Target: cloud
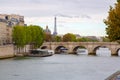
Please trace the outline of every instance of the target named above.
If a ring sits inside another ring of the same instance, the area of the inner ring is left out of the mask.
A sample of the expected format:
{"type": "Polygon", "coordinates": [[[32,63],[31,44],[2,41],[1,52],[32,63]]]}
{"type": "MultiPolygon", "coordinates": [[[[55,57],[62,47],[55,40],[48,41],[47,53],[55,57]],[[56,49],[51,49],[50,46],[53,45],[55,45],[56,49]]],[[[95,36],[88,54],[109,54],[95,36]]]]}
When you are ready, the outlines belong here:
{"type": "Polygon", "coordinates": [[[81,18],[85,18],[90,19],[92,18],[88,15],[82,15],[81,18]]]}
{"type": "Polygon", "coordinates": [[[12,13],[16,12],[21,13],[26,16],[37,16],[35,17],[44,16],[53,16],[58,13],[70,15],[78,15],[78,16],[82,14],[86,14],[89,15],[94,14],[101,13],[101,14],[108,9],[108,7],[114,3],[116,1],[112,0],[107,1],[109,0],[0,0],[0,6],[1,12],[5,12],[7,10],[8,13],[12,13]]]}
{"type": "Polygon", "coordinates": [[[59,29],[58,29],[62,33],[68,32],[71,31],[71,32],[75,32],[75,33],[81,33],[81,34],[83,33],[86,32],[86,34],[91,34],[91,35],[93,34],[94,35],[95,33],[93,33],[92,29],[96,29],[97,30],[96,32],[96,35],[98,32],[97,28],[99,29],[100,27],[102,27],[101,32],[99,32],[100,33],[100,35],[104,35],[102,33],[104,33],[102,30],[104,30],[105,27],[105,25],[101,25],[99,23],[103,24],[103,19],[107,17],[108,14],[107,14],[108,13],[109,7],[111,4],[113,6],[116,1],[116,0],[0,0],[0,13],[4,13],[4,14],[19,14],[19,15],[22,15],[25,16],[25,21],[27,24],[37,24],[37,25],[41,25],[43,28],[47,25],[52,29],[53,32],[53,29],[54,29],[54,16],[56,16],[57,15],[57,24],[58,24],[58,26],[61,26],[61,27],[58,27],[59,29]],[[91,31],[86,31],[91,29],[91,31]],[[71,25],[68,25],[68,24],[71,24],[71,25]],[[82,27],[85,27],[84,29],[82,27]],[[87,30],[85,30],[85,28],[86,28],[87,30]],[[81,28],[80,26],[82,26],[81,28]],[[91,27],[93,28],[91,29],[91,27]],[[87,33],[87,32],[89,32],[89,33],[87,33]],[[67,31],[66,28],[67,28],[67,31]]]}

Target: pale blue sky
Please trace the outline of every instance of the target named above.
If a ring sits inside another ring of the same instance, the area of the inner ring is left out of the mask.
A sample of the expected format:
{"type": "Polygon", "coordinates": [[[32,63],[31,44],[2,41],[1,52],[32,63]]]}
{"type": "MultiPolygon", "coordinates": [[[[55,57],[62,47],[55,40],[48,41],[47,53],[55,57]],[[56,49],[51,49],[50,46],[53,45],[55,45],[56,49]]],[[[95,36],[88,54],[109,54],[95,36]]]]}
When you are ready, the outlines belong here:
{"type": "Polygon", "coordinates": [[[57,15],[57,29],[59,34],[64,34],[70,32],[77,34],[79,34],[83,36],[105,36],[105,27],[106,27],[104,23],[103,24],[103,19],[105,19],[107,17],[109,9],[110,4],[111,5],[113,6],[116,1],[117,0],[0,0],[0,14],[17,14],[25,16],[25,22],[28,24],[35,24],[39,25],[44,28],[47,24],[53,33],[54,25],[54,16],[57,15]]]}

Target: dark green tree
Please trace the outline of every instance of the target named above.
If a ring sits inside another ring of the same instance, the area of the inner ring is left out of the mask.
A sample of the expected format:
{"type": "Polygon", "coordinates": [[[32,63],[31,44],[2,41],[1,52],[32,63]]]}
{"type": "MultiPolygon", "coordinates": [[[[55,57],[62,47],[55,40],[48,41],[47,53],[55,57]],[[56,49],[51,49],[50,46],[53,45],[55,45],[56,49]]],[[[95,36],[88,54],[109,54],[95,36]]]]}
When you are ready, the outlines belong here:
{"type": "Polygon", "coordinates": [[[110,42],[109,38],[105,36],[106,37],[102,37],[102,41],[105,42],[110,42]]]}
{"type": "Polygon", "coordinates": [[[61,42],[62,41],[62,37],[58,36],[55,36],[55,42],[61,42]]]}
{"type": "Polygon", "coordinates": [[[25,27],[23,26],[16,26],[14,27],[13,28],[13,35],[12,33],[13,41],[14,43],[19,50],[19,54],[20,53],[20,49],[21,49],[22,47],[23,49],[26,44],[26,37],[25,33],[26,35],[25,27]]]}
{"type": "Polygon", "coordinates": [[[84,37],[80,37],[82,38],[79,38],[75,41],[80,42],[99,42],[97,41],[99,40],[90,38],[84,37]]]}
{"type": "Polygon", "coordinates": [[[75,35],[71,33],[68,33],[63,36],[63,41],[66,42],[75,42],[76,40],[76,36],[75,35]]]}
{"type": "Polygon", "coordinates": [[[88,40],[88,38],[82,37],[83,38],[79,38],[78,37],[77,42],[87,42],[88,40]]]}
{"type": "Polygon", "coordinates": [[[33,48],[37,48],[41,46],[44,41],[44,33],[43,29],[39,26],[35,25],[31,25],[27,27],[25,26],[15,26],[13,29],[12,38],[13,36],[13,41],[16,46],[16,48],[17,46],[19,53],[21,49],[25,47],[25,45],[30,44],[31,44],[33,48]]]}
{"type": "Polygon", "coordinates": [[[28,35],[30,36],[30,40],[29,41],[31,45],[32,43],[33,48],[37,48],[41,46],[44,41],[44,30],[39,26],[35,25],[32,25],[28,26],[29,30],[28,35]]]}
{"type": "Polygon", "coordinates": [[[111,41],[118,41],[116,42],[120,43],[120,0],[117,0],[117,3],[116,3],[114,8],[110,6],[109,14],[107,18],[107,19],[104,20],[104,22],[107,26],[106,30],[108,37],[110,40],[111,41]]]}

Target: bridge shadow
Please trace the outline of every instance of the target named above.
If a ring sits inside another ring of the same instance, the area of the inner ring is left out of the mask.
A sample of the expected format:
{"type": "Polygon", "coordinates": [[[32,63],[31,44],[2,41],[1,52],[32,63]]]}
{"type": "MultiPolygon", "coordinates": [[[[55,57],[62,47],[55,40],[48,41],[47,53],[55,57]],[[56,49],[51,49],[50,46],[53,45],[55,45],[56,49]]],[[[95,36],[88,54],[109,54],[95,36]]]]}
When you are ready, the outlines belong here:
{"type": "Polygon", "coordinates": [[[76,46],[73,50],[73,54],[76,54],[84,52],[84,49],[88,50],[83,46],[76,46]]]}
{"type": "Polygon", "coordinates": [[[108,47],[104,46],[98,46],[96,47],[95,47],[93,51],[94,55],[99,56],[111,56],[111,51],[108,47]]]}
{"type": "Polygon", "coordinates": [[[58,46],[55,50],[55,54],[68,54],[68,49],[66,47],[62,46],[58,46]]]}
{"type": "Polygon", "coordinates": [[[42,46],[41,49],[47,49],[49,47],[45,46],[42,46]]]}
{"type": "Polygon", "coordinates": [[[115,56],[120,56],[120,48],[118,49],[117,50],[115,56]]]}

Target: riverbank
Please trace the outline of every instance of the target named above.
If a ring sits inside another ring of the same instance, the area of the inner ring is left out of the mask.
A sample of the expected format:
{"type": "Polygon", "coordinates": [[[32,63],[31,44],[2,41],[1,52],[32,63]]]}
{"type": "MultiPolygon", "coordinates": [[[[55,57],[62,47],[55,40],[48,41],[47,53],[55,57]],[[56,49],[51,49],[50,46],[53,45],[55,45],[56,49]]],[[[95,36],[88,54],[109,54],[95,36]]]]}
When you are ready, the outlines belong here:
{"type": "Polygon", "coordinates": [[[29,53],[30,47],[29,45],[26,45],[26,50],[24,49],[22,49],[26,51],[26,53],[21,53],[17,54],[17,50],[15,49],[14,45],[3,45],[1,46],[0,47],[0,59],[5,59],[15,57],[23,57],[24,55],[24,57],[28,56],[33,57],[44,57],[51,56],[55,53],[47,52],[49,53],[45,53],[43,54],[44,53],[38,54],[31,54],[29,53]]]}

